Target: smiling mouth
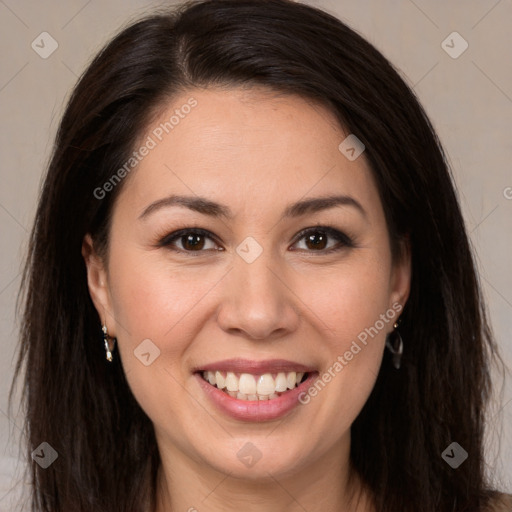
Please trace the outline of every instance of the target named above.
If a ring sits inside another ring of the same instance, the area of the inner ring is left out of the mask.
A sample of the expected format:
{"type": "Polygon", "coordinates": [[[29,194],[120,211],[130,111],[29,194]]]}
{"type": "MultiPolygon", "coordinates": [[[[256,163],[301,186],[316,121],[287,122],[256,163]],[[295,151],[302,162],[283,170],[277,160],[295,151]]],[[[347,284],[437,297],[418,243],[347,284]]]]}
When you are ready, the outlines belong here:
{"type": "Polygon", "coordinates": [[[240,400],[253,401],[262,401],[275,399],[294,389],[307,379],[309,374],[304,372],[287,372],[256,374],[215,371],[203,371],[199,374],[206,382],[232,397],[240,400]]]}

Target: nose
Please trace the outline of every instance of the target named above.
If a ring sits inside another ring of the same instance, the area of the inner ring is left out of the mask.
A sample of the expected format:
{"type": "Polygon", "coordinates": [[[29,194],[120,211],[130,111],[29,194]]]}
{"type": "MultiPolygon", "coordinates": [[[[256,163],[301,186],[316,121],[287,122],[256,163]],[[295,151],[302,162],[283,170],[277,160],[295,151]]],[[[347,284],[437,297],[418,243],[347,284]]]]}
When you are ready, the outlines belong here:
{"type": "Polygon", "coordinates": [[[234,266],[228,275],[218,312],[217,321],[221,328],[226,332],[254,340],[269,340],[285,336],[297,329],[300,320],[299,307],[300,301],[293,292],[292,283],[287,282],[285,269],[271,258],[271,250],[263,252],[255,261],[248,263],[242,258],[235,255],[234,266]]]}

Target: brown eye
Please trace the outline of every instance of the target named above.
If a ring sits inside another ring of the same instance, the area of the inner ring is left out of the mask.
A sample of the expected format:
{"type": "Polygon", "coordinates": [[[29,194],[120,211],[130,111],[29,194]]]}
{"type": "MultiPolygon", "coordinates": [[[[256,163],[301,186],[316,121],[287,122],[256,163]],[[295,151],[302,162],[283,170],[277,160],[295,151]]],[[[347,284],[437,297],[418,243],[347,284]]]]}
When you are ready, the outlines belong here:
{"type": "Polygon", "coordinates": [[[198,249],[199,250],[203,248],[205,244],[204,240],[204,236],[200,234],[188,234],[190,235],[185,235],[180,238],[183,247],[187,250],[194,250],[198,249]]]}
{"type": "MultiPolygon", "coordinates": [[[[225,249],[219,247],[211,233],[205,230],[197,228],[188,228],[171,233],[160,240],[159,246],[164,247],[168,247],[176,252],[189,253],[197,253],[198,256],[201,252],[212,251],[221,251],[225,249]]],[[[344,248],[355,247],[352,239],[345,234],[331,227],[317,226],[318,227],[305,229],[298,236],[297,241],[294,245],[303,240],[305,241],[305,248],[298,248],[307,252],[315,252],[320,254],[327,254],[344,248]]]]}
{"type": "Polygon", "coordinates": [[[326,248],[327,242],[328,237],[324,233],[320,232],[315,232],[314,234],[310,234],[305,237],[307,247],[311,249],[319,249],[321,250],[326,248]]]}
{"type": "MultiPolygon", "coordinates": [[[[355,247],[352,239],[345,234],[333,228],[321,226],[320,227],[310,228],[302,231],[298,236],[298,242],[305,240],[305,250],[308,252],[318,252],[324,254],[336,251],[348,247],[355,247]],[[329,241],[332,240],[338,243],[329,246],[329,241]]],[[[304,250],[301,247],[300,250],[304,250]]]]}
{"type": "Polygon", "coordinates": [[[160,246],[165,247],[169,247],[178,251],[191,253],[192,252],[201,252],[215,250],[220,250],[209,232],[199,229],[182,229],[164,237],[159,243],[160,246]],[[208,242],[211,245],[208,247],[208,242]]]}

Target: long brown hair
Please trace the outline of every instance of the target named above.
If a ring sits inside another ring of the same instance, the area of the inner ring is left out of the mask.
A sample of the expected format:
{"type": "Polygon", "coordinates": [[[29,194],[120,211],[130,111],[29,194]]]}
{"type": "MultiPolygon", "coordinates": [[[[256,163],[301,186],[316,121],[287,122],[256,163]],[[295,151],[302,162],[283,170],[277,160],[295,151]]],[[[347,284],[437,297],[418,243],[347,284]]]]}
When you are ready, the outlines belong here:
{"type": "Polygon", "coordinates": [[[382,200],[394,255],[402,237],[409,236],[412,254],[412,280],[409,300],[403,312],[400,330],[406,346],[400,371],[395,371],[386,354],[372,394],[352,427],[351,463],[371,492],[378,512],[447,512],[480,510],[492,495],[485,480],[483,455],[484,409],[490,394],[489,363],[498,356],[488,323],[470,246],[445,155],[429,120],[414,95],[385,57],[347,25],[321,10],[290,0],[206,0],[185,4],[173,11],[155,13],[126,27],[96,56],[76,85],[63,116],[40,197],[23,278],[24,313],[16,380],[24,367],[24,400],[26,415],[27,455],[45,440],[60,456],[47,470],[32,462],[33,510],[45,512],[145,512],[148,502],[154,507],[156,471],[160,462],[152,424],[135,400],[125,378],[119,357],[110,366],[105,360],[98,315],[89,296],[81,247],[84,234],[91,233],[96,246],[107,250],[112,209],[123,182],[101,200],[94,194],[127,160],[153,112],[180,92],[194,87],[256,85],[321,102],[335,114],[343,126],[362,140],[382,200]],[[455,440],[470,456],[454,471],[440,455],[455,440]]]}

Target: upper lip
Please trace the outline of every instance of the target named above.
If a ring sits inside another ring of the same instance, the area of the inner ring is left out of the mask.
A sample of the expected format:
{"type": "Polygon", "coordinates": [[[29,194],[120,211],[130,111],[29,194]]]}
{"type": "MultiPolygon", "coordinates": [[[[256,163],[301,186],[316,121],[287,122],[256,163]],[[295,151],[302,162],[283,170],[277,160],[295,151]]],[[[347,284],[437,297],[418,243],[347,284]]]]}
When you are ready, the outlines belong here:
{"type": "Polygon", "coordinates": [[[306,365],[291,361],[282,359],[277,359],[256,361],[239,358],[234,358],[206,364],[196,368],[194,372],[205,371],[220,371],[238,373],[246,373],[259,375],[267,373],[290,372],[314,372],[315,368],[306,365]]]}

